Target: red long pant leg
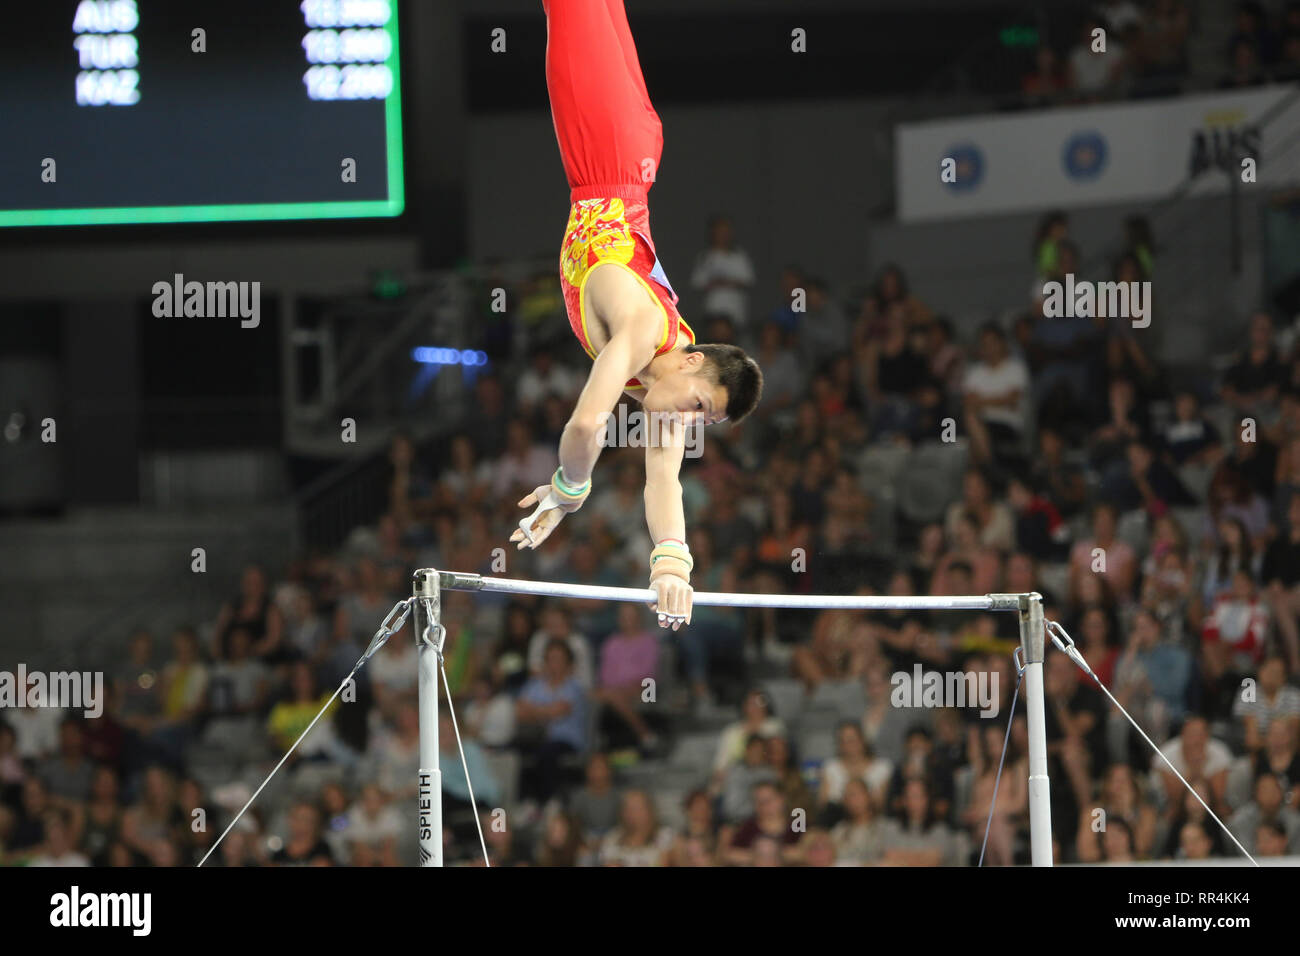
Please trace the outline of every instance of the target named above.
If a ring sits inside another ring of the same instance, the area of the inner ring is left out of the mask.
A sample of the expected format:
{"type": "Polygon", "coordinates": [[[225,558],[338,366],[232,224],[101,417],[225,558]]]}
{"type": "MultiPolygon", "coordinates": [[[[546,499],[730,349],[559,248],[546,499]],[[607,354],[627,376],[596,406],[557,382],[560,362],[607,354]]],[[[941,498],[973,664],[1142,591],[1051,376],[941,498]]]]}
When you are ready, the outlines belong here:
{"type": "Polygon", "coordinates": [[[639,93],[643,108],[650,113],[655,113],[645,83],[636,47],[626,15],[624,0],[606,0],[607,11],[618,34],[623,51],[625,64],[629,75],[633,80],[639,93]]]}
{"type": "Polygon", "coordinates": [[[646,91],[621,0],[542,0],[548,19],[546,74],[556,134],[568,182],[576,200],[579,188],[594,197],[601,194],[599,187],[632,187],[630,195],[643,195],[657,170],[662,147],[662,128],[646,91]]]}

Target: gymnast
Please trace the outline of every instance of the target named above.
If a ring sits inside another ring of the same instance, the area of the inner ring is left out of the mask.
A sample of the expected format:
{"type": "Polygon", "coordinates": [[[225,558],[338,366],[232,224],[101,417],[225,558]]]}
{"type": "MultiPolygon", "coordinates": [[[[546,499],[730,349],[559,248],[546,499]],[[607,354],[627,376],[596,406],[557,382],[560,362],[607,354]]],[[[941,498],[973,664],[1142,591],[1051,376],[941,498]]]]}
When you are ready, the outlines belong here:
{"type": "Polygon", "coordinates": [[[650,235],[647,200],[662,150],[662,125],[649,99],[622,0],[542,0],[548,23],[546,75],[554,124],[570,192],[571,207],[560,254],[561,282],[571,327],[584,350],[595,362],[560,440],[558,467],[549,485],[542,485],[518,503],[523,508],[537,507],[510,536],[519,548],[540,546],[565,515],[578,509],[588,496],[608,414],[623,394],[640,401],[647,421],[645,503],[647,525],[655,545],[650,556],[650,583],[660,626],[675,629],[690,621],[692,560],[687,544],[679,478],[687,426],[740,421],[757,405],[763,377],[755,361],[735,345],[696,344],[694,332],[676,310],[677,298],[657,257],[650,235]]]}

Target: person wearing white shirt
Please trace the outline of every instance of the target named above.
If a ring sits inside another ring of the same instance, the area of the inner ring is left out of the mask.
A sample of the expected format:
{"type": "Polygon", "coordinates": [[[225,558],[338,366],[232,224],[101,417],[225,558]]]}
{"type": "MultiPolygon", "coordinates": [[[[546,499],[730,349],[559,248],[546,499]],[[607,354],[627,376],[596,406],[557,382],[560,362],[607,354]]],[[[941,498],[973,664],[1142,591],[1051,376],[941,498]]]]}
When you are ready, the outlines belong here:
{"type": "Polygon", "coordinates": [[[1130,0],[1107,0],[1098,7],[1098,12],[1103,19],[1115,33],[1122,34],[1132,26],[1141,26],[1142,14],[1137,5],[1130,0]]]}
{"type": "Polygon", "coordinates": [[[516,399],[521,408],[530,410],[538,405],[549,395],[555,395],[567,401],[576,398],[582,387],[582,381],[572,368],[555,362],[549,349],[542,348],[534,353],[530,367],[522,373],[516,383],[516,399]]]}
{"type": "Polygon", "coordinates": [[[1117,37],[1106,36],[1104,52],[1097,50],[1093,31],[1104,28],[1096,16],[1085,19],[1079,41],[1068,55],[1068,84],[1071,90],[1077,93],[1093,95],[1101,93],[1117,79],[1125,61],[1125,49],[1117,37]]]}
{"type": "Polygon", "coordinates": [[[1206,780],[1218,801],[1223,802],[1226,791],[1228,772],[1232,764],[1232,753],[1228,746],[1210,736],[1208,724],[1203,717],[1195,716],[1185,720],[1180,735],[1164,744],[1160,748],[1169,764],[1155,755],[1152,760],[1152,770],[1158,773],[1169,801],[1182,800],[1182,783],[1167,769],[1171,765],[1186,778],[1206,780]]]}
{"type": "Polygon", "coordinates": [[[540,486],[549,484],[556,465],[556,456],[554,450],[533,441],[527,422],[516,418],[509,425],[507,431],[507,448],[495,465],[493,493],[496,498],[505,498],[514,491],[521,491],[524,495],[540,486]]]}
{"type": "Polygon", "coordinates": [[[735,247],[732,223],[725,217],[716,217],[709,223],[710,246],[698,256],[692,276],[692,286],[704,293],[703,312],[727,315],[738,328],[746,325],[748,318],[748,291],[755,282],[755,271],[746,251],[735,247]]]}
{"type": "Polygon", "coordinates": [[[20,758],[26,760],[38,760],[51,755],[58,749],[59,727],[65,715],[62,709],[49,707],[21,707],[11,710],[10,725],[14,731],[16,744],[15,749],[20,758]]]}
{"type": "Polygon", "coordinates": [[[397,866],[396,845],[401,833],[401,819],[395,807],[386,801],[383,793],[377,785],[369,783],[362,787],[361,797],[347,812],[348,825],[346,832],[351,847],[353,864],[358,866],[377,865],[397,866]]]}
{"type": "Polygon", "coordinates": [[[890,761],[875,756],[870,749],[860,726],[852,721],[842,721],[837,730],[837,756],[824,762],[821,769],[822,778],[819,801],[822,805],[842,803],[846,786],[850,780],[859,780],[866,786],[877,806],[883,806],[885,791],[892,777],[894,767],[890,761]]]}
{"type": "Polygon", "coordinates": [[[477,680],[472,689],[473,696],[464,706],[464,720],[468,735],[477,739],[487,748],[503,748],[508,746],[515,736],[515,719],[514,700],[508,693],[495,691],[489,679],[477,680]]]}
{"type": "Polygon", "coordinates": [[[53,810],[45,815],[43,820],[45,836],[45,841],[40,852],[30,859],[29,865],[40,867],[88,867],[91,863],[86,856],[77,851],[73,843],[70,825],[70,811],[62,810],[53,810]]]}
{"type": "Polygon", "coordinates": [[[541,613],[542,628],[536,632],[530,640],[527,657],[529,672],[535,676],[541,673],[547,646],[551,640],[558,639],[568,645],[573,655],[573,666],[572,675],[584,690],[589,690],[593,685],[593,669],[591,649],[587,637],[571,629],[569,610],[562,605],[552,604],[541,613]]]}
{"type": "Polygon", "coordinates": [[[993,456],[993,442],[1006,443],[1016,441],[1023,432],[1025,424],[1025,399],[1029,386],[1029,372],[1023,360],[1011,354],[1005,333],[997,325],[990,323],[981,328],[979,335],[979,361],[972,363],[965,371],[962,385],[967,431],[971,438],[973,452],[979,461],[989,461],[993,456]]]}
{"type": "Polygon", "coordinates": [[[417,689],[417,652],[413,642],[398,640],[388,642],[369,662],[369,671],[378,706],[375,713],[388,712],[390,703],[406,697],[413,697],[417,689]]]}
{"type": "Polygon", "coordinates": [[[599,846],[598,859],[600,866],[656,867],[663,864],[674,842],[673,829],[658,822],[653,802],[644,790],[632,789],[622,795],[618,826],[604,837],[599,846]]]}

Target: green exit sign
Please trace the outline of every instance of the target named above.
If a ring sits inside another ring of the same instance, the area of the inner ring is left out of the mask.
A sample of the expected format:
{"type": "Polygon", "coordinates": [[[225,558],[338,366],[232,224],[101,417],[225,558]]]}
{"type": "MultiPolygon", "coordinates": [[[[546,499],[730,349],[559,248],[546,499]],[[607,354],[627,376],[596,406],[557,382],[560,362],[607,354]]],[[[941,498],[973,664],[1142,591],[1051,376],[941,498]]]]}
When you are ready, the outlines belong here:
{"type": "Polygon", "coordinates": [[[396,273],[388,270],[383,270],[373,274],[371,290],[375,298],[382,300],[391,300],[400,298],[405,295],[407,290],[405,281],[396,273]]]}
{"type": "Polygon", "coordinates": [[[999,36],[1001,44],[1006,47],[1037,47],[1040,41],[1038,29],[1033,26],[1019,25],[1005,27],[1001,30],[999,36]]]}

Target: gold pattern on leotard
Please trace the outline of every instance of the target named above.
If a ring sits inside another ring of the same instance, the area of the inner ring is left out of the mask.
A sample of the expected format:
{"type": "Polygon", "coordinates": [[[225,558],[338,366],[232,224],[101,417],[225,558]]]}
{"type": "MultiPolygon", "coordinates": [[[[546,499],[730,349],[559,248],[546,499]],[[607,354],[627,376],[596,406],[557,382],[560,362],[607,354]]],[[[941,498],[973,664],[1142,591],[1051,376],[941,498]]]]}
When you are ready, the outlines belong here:
{"type": "Polygon", "coordinates": [[[573,203],[564,238],[562,257],[562,271],[566,281],[575,286],[579,286],[585,273],[598,262],[611,260],[624,264],[631,262],[635,249],[635,239],[626,219],[624,202],[620,197],[581,200],[573,203]]]}

